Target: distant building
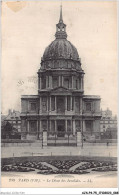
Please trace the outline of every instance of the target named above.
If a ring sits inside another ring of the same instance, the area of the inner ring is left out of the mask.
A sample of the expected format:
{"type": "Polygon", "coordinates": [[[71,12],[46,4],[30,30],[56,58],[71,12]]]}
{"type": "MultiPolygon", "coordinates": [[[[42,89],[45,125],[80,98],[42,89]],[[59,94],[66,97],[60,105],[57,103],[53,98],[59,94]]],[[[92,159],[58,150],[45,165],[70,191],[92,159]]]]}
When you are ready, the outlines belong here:
{"type": "Polygon", "coordinates": [[[1,123],[3,123],[5,119],[5,118],[8,116],[1,113],[1,123]]]}
{"type": "Polygon", "coordinates": [[[117,139],[117,117],[112,115],[112,111],[107,108],[107,110],[103,111],[102,110],[102,115],[100,123],[100,127],[101,135],[102,138],[117,139]]]}
{"type": "Polygon", "coordinates": [[[11,123],[14,129],[14,131],[19,132],[21,132],[21,125],[20,112],[18,111],[12,110],[14,111],[10,110],[9,109],[8,115],[5,117],[4,122],[8,122],[11,123]]]}
{"type": "Polygon", "coordinates": [[[82,68],[80,59],[77,50],[67,39],[66,26],[63,21],[62,16],[62,10],[61,8],[59,22],[56,26],[56,33],[55,35],[56,39],[46,48],[42,58],[41,59],[41,66],[38,72],[38,95],[23,95],[21,99],[21,118],[22,126],[21,130],[22,139],[28,139],[35,140],[40,139],[41,135],[43,136],[43,139],[46,145],[56,138],[61,145],[66,138],[70,135],[70,142],[75,139],[77,144],[81,144],[82,137],[85,136],[87,140],[92,137],[98,139],[100,138],[100,120],[101,116],[100,107],[100,96],[90,95],[84,95],[84,71],[82,68]]]}

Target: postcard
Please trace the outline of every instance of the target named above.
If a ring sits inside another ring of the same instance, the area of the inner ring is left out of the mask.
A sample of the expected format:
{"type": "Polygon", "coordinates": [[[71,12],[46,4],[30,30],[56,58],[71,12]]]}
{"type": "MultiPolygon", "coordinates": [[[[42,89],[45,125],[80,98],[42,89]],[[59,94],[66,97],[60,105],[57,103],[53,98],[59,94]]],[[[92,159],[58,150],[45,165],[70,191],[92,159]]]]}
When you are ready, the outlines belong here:
{"type": "Polygon", "coordinates": [[[1,76],[2,84],[1,127],[1,188],[20,188],[75,188],[84,189],[107,188],[117,188],[118,170],[117,163],[118,159],[117,150],[117,136],[118,132],[117,123],[117,1],[21,1],[1,1],[2,53],[1,55],[2,59],[1,76]]]}

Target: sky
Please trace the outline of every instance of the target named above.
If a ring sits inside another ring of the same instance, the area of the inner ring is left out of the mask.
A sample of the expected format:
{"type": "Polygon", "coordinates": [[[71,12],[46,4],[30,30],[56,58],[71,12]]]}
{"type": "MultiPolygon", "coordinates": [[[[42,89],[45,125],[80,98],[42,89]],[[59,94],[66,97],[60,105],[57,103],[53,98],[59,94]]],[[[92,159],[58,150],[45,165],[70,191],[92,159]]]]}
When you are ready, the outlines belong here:
{"type": "MultiPolygon", "coordinates": [[[[60,1],[25,1],[7,2],[2,2],[2,65],[1,69],[2,75],[1,74],[2,82],[2,106],[1,110],[3,114],[8,114],[8,109],[21,110],[21,95],[33,95],[37,94],[37,72],[40,67],[41,57],[42,57],[46,47],[55,39],[56,25],[59,21],[60,9],[60,1]]],[[[66,30],[68,36],[67,39],[76,47],[82,62],[82,68],[85,72],[84,81],[85,95],[101,95],[101,107],[104,111],[107,107],[112,110],[113,114],[117,114],[117,5],[116,1],[62,1],[63,11],[63,22],[67,25],[66,30]]]]}

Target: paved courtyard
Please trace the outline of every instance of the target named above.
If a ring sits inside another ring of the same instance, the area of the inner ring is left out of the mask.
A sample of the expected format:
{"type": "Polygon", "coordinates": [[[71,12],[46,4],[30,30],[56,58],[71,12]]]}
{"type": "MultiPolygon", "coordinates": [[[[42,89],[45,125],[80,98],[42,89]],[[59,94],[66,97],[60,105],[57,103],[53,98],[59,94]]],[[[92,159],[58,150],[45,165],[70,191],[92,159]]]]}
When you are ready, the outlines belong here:
{"type": "Polygon", "coordinates": [[[2,158],[13,157],[30,156],[67,156],[96,156],[113,157],[117,157],[117,147],[116,145],[112,145],[106,146],[106,144],[90,144],[86,143],[88,144],[84,144],[83,148],[81,147],[72,147],[68,146],[52,147],[46,147],[42,148],[41,145],[38,144],[34,145],[30,145],[22,146],[24,145],[18,146],[6,146],[1,148],[2,158]]]}

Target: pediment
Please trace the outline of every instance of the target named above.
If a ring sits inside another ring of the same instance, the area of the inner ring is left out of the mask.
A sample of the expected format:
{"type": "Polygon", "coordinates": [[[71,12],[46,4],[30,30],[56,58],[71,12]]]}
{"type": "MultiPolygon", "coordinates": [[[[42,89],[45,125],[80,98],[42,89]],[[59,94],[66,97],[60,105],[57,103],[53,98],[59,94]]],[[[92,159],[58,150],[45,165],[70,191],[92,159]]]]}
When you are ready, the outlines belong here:
{"type": "Polygon", "coordinates": [[[54,92],[68,92],[70,90],[64,87],[58,87],[51,90],[54,92]]]}

